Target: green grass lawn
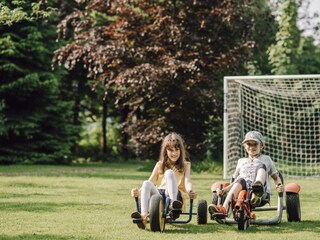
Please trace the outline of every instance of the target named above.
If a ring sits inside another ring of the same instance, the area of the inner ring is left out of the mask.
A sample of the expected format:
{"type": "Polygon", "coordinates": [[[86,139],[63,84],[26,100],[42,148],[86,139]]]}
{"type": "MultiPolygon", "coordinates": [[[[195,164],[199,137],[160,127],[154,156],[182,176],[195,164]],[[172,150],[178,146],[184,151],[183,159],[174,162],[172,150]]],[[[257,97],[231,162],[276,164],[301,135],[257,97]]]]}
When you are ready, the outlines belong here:
{"type": "MultiPolygon", "coordinates": [[[[236,225],[221,225],[208,219],[208,225],[197,225],[195,216],[189,224],[167,224],[164,233],[157,233],[151,232],[149,226],[144,230],[140,230],[131,222],[130,215],[135,209],[134,199],[130,195],[131,187],[140,187],[143,180],[147,179],[154,163],[130,163],[113,163],[101,165],[43,166],[0,166],[0,239],[185,239],[189,238],[198,240],[205,239],[291,239],[319,239],[320,229],[320,209],[318,201],[320,197],[320,180],[285,179],[286,182],[298,182],[302,188],[300,196],[302,215],[302,221],[298,223],[287,222],[285,210],[281,224],[274,226],[265,226],[251,225],[247,231],[238,231],[236,225]]],[[[211,198],[210,186],[213,181],[221,179],[222,174],[204,173],[198,173],[192,172],[192,179],[194,187],[198,194],[198,199],[204,199],[209,202],[211,198]]],[[[272,218],[275,212],[260,212],[257,218],[272,218]]],[[[276,204],[275,195],[272,200],[272,204],[276,204]]],[[[193,210],[196,211],[197,199],[193,210]]]]}

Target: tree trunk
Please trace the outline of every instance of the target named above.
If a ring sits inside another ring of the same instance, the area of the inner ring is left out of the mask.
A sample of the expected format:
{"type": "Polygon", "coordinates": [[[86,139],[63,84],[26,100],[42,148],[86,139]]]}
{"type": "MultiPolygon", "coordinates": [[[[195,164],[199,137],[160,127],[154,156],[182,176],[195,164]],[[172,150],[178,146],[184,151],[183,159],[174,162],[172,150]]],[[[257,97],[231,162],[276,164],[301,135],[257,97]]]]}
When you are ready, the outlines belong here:
{"type": "MultiPolygon", "coordinates": [[[[105,96],[103,99],[103,110],[102,115],[103,113],[102,120],[102,151],[105,155],[107,152],[107,100],[105,96]]],[[[104,87],[106,83],[106,79],[104,82],[104,87]]]]}
{"type": "MultiPolygon", "coordinates": [[[[72,84],[75,78],[76,79],[81,79],[77,81],[77,88],[75,93],[74,91],[75,98],[74,98],[73,117],[72,122],[73,120],[73,125],[78,126],[81,124],[79,118],[80,113],[81,111],[81,107],[80,105],[81,99],[83,96],[85,81],[85,77],[83,80],[83,74],[82,76],[81,71],[75,70],[76,71],[72,71],[70,75],[70,85],[69,87],[71,92],[72,90],[72,84]]],[[[73,153],[77,152],[77,144],[75,143],[72,147],[72,151],[73,153]]]]}
{"type": "MultiPolygon", "coordinates": [[[[121,151],[123,155],[125,160],[127,161],[129,157],[128,144],[129,137],[127,133],[128,132],[126,132],[122,130],[121,139],[121,151]]],[[[127,106],[122,109],[121,112],[121,122],[123,123],[127,121],[129,110],[127,106]]]]}

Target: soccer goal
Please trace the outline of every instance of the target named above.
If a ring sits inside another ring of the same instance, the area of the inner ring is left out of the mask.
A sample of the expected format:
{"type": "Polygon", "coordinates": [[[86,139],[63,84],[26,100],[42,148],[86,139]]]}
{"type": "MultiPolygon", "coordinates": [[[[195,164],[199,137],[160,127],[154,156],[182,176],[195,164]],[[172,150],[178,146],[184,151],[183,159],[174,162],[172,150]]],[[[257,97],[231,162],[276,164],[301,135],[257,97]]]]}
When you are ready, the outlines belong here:
{"type": "Polygon", "coordinates": [[[320,75],[284,75],[282,76],[233,76],[224,78],[224,178],[230,178],[235,168],[239,158],[246,156],[245,151],[241,143],[246,132],[253,130],[260,131],[265,138],[266,145],[263,151],[273,159],[276,163],[276,167],[280,170],[283,175],[290,176],[320,178],[320,75]]]}

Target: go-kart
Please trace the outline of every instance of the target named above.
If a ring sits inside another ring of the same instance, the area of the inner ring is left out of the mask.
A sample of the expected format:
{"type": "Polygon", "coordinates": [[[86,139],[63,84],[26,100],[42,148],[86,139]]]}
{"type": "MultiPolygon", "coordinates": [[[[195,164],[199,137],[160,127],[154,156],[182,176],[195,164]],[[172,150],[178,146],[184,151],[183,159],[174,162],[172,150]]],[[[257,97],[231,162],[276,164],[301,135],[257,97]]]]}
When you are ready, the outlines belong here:
{"type": "MultiPolygon", "coordinates": [[[[189,223],[191,220],[193,215],[197,215],[197,224],[207,224],[207,202],[204,200],[199,200],[197,208],[198,212],[193,214],[193,199],[190,199],[189,212],[184,212],[180,209],[170,208],[171,199],[167,196],[164,200],[161,195],[154,195],[150,197],[149,208],[149,213],[146,221],[150,224],[150,229],[155,232],[160,232],[164,231],[166,223],[175,224],[182,224],[189,223]],[[187,219],[179,220],[181,215],[187,215],[187,219]]],[[[141,212],[140,203],[140,199],[136,197],[135,199],[136,205],[136,211],[140,213],[141,212]]],[[[133,218],[133,223],[138,223],[142,219],[137,219],[133,218]]]]}
{"type": "MultiPolygon", "coordinates": [[[[219,223],[224,222],[227,224],[231,224],[233,223],[238,225],[238,230],[246,230],[251,224],[266,225],[273,225],[281,223],[283,210],[286,209],[287,217],[288,222],[298,222],[301,220],[300,203],[299,196],[300,186],[295,183],[289,183],[285,185],[286,202],[286,206],[283,205],[283,192],[278,193],[278,201],[277,206],[270,206],[270,196],[268,193],[264,193],[261,198],[261,202],[257,205],[251,203],[251,199],[253,192],[251,187],[247,190],[241,190],[236,199],[232,198],[232,200],[230,204],[228,213],[225,215],[221,213],[216,213],[211,215],[210,218],[213,220],[218,220],[219,223]],[[262,211],[272,211],[274,210],[278,211],[275,217],[271,219],[256,219],[256,215],[255,212],[262,211]],[[264,206],[268,204],[269,206],[264,206]]],[[[226,194],[218,195],[216,191],[218,187],[221,189],[229,185],[230,183],[223,181],[219,181],[211,184],[212,198],[212,203],[216,205],[222,204],[225,200],[226,194]]]]}

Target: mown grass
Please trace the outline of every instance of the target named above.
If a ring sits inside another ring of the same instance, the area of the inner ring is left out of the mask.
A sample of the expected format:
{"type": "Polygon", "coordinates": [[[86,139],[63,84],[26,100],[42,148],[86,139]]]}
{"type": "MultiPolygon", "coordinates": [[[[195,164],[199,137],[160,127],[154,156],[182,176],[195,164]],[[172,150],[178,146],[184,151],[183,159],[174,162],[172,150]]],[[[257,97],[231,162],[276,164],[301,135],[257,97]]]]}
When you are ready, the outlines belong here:
{"type": "MultiPolygon", "coordinates": [[[[167,224],[164,233],[157,233],[151,232],[149,227],[145,230],[140,230],[131,222],[130,215],[135,209],[135,204],[130,194],[130,188],[139,187],[144,179],[147,179],[154,163],[129,163],[119,163],[61,166],[0,166],[0,239],[152,239],[220,239],[318,239],[320,231],[320,209],[318,201],[320,194],[319,184],[320,180],[285,179],[286,183],[293,181],[300,184],[302,188],[300,196],[302,215],[302,221],[298,223],[287,222],[285,211],[281,224],[274,226],[261,226],[253,225],[245,232],[238,231],[236,225],[220,225],[208,219],[208,225],[197,225],[195,216],[189,224],[167,224]]],[[[221,179],[222,174],[202,173],[192,172],[192,180],[195,188],[198,193],[198,199],[204,199],[209,202],[211,197],[210,186],[213,181],[221,179]]],[[[258,217],[265,218],[271,217],[276,214],[272,212],[259,213],[258,217]]],[[[193,210],[196,211],[197,199],[193,210]]],[[[271,203],[276,204],[274,197],[271,203]]]]}

